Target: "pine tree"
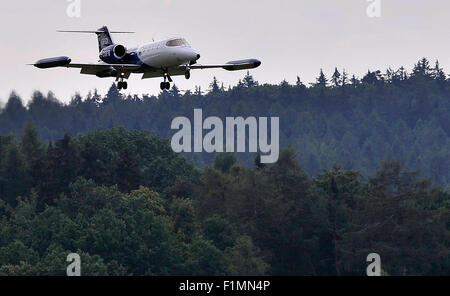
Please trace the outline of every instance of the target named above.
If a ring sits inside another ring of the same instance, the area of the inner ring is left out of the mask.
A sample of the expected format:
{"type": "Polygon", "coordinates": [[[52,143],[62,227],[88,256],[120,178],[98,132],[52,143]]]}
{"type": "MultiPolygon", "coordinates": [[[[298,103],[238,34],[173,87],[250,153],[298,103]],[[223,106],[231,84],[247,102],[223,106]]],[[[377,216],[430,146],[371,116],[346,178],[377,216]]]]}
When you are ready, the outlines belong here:
{"type": "Polygon", "coordinates": [[[433,79],[434,79],[440,83],[441,83],[445,82],[446,78],[446,75],[443,70],[440,66],[440,64],[438,60],[436,60],[435,66],[431,71],[433,79]]]}
{"type": "Polygon", "coordinates": [[[78,93],[74,95],[71,100],[69,104],[71,106],[76,106],[81,104],[82,102],[82,98],[80,94],[78,93]]]}
{"type": "Polygon", "coordinates": [[[341,79],[341,75],[337,68],[338,67],[336,67],[331,79],[332,83],[335,87],[339,87],[340,85],[341,79]]]}
{"type": "Polygon", "coordinates": [[[180,98],[180,92],[178,87],[174,84],[170,90],[169,93],[172,97],[176,98],[180,98]]]}
{"type": "Polygon", "coordinates": [[[195,86],[195,95],[198,96],[202,96],[203,94],[202,89],[201,91],[201,86],[195,86]]]}
{"type": "Polygon", "coordinates": [[[395,73],[390,67],[386,70],[386,71],[384,75],[385,79],[386,82],[391,83],[393,81],[393,77],[395,73]]]}
{"type": "Polygon", "coordinates": [[[5,107],[3,111],[11,122],[16,126],[21,127],[22,122],[23,122],[27,115],[25,106],[24,106],[21,98],[14,92],[12,92],[5,107]]]}
{"type": "Polygon", "coordinates": [[[27,171],[31,178],[31,185],[32,187],[36,186],[40,183],[43,172],[44,166],[44,149],[41,141],[40,140],[38,132],[32,123],[28,122],[23,133],[21,145],[21,149],[25,158],[27,165],[27,171]]]}
{"type": "Polygon", "coordinates": [[[92,101],[97,105],[99,105],[102,100],[102,99],[96,88],[94,91],[94,93],[92,97],[92,101]]]}
{"type": "Polygon", "coordinates": [[[213,80],[210,85],[210,92],[214,94],[218,93],[220,90],[217,78],[214,75],[213,80]]]}
{"type": "Polygon", "coordinates": [[[254,86],[257,86],[258,84],[254,79],[252,75],[251,76],[249,71],[247,71],[247,73],[244,78],[243,81],[245,87],[250,88],[254,86]]]}
{"type": "Polygon", "coordinates": [[[320,75],[319,76],[316,80],[316,84],[315,85],[317,86],[326,87],[328,83],[328,81],[324,73],[323,72],[322,68],[320,71],[320,75]]]}
{"type": "Polygon", "coordinates": [[[118,102],[122,99],[122,96],[118,90],[116,85],[117,84],[113,83],[110,88],[106,96],[103,101],[103,104],[107,105],[108,104],[112,104],[118,102]]]}
{"type": "Polygon", "coordinates": [[[413,71],[413,76],[415,77],[419,76],[426,77],[430,77],[431,70],[430,67],[429,62],[426,58],[422,58],[417,64],[415,64],[413,71]]]}
{"type": "Polygon", "coordinates": [[[348,74],[345,70],[344,68],[342,75],[341,81],[341,85],[343,86],[347,85],[348,79],[348,74]]]}
{"type": "Polygon", "coordinates": [[[63,139],[56,141],[54,147],[51,143],[47,150],[46,164],[45,173],[42,177],[42,181],[40,185],[40,196],[41,198],[40,205],[53,203],[58,198],[61,193],[69,193],[69,185],[76,180],[81,166],[81,161],[78,149],[71,136],[66,133],[63,139]]]}
{"type": "Polygon", "coordinates": [[[353,75],[351,79],[351,83],[353,86],[357,86],[360,82],[358,78],[354,75],[353,75]]]}
{"type": "Polygon", "coordinates": [[[375,84],[379,81],[382,80],[381,73],[380,71],[376,71],[372,72],[369,70],[367,74],[362,78],[361,82],[369,84],[375,84]]]}
{"type": "Polygon", "coordinates": [[[17,197],[21,196],[24,197],[23,195],[28,193],[29,187],[29,179],[28,175],[26,171],[26,163],[24,157],[19,148],[17,143],[14,140],[7,148],[4,159],[1,164],[0,171],[0,186],[1,198],[11,205],[15,205],[17,197]]]}

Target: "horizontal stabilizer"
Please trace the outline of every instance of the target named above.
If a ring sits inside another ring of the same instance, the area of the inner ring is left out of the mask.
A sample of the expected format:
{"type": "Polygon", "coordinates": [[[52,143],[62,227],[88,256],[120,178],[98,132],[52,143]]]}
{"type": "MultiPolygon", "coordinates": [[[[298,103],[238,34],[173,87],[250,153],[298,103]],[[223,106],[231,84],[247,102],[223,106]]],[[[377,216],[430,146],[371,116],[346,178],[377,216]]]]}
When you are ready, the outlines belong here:
{"type": "MultiPolygon", "coordinates": [[[[97,31],[99,30],[93,31],[73,31],[59,30],[56,32],[65,33],[87,33],[100,34],[105,32],[103,31],[97,31]]],[[[109,31],[109,33],[116,34],[133,34],[136,32],[119,31],[109,31]]]]}

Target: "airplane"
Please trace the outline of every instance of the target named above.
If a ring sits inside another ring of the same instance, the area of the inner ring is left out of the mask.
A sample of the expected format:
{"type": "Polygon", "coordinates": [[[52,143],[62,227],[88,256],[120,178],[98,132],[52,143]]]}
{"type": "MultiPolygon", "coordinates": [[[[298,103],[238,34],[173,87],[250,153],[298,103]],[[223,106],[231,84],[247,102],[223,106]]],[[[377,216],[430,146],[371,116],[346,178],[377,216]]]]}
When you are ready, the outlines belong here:
{"type": "Polygon", "coordinates": [[[131,73],[142,74],[142,79],[162,77],[163,81],[160,85],[161,90],[170,90],[170,82],[173,82],[172,76],[184,75],[186,79],[190,79],[191,75],[191,70],[198,69],[204,69],[221,68],[229,71],[233,71],[258,68],[261,64],[261,61],[254,59],[249,59],[233,61],[224,64],[206,65],[202,65],[197,63],[201,56],[199,52],[192,48],[184,38],[173,38],[155,42],[148,43],[137,47],[128,49],[123,45],[114,43],[110,34],[128,34],[133,32],[110,31],[107,26],[104,26],[95,31],[57,31],[67,33],[91,33],[96,34],[98,38],[99,54],[99,59],[98,63],[72,63],[71,58],[65,56],[42,59],[33,64],[36,68],[45,69],[58,67],[75,68],[79,68],[81,74],[95,75],[100,78],[105,78],[112,77],[116,79],[117,85],[119,90],[128,88],[128,83],[124,80],[129,79],[131,73]]]}

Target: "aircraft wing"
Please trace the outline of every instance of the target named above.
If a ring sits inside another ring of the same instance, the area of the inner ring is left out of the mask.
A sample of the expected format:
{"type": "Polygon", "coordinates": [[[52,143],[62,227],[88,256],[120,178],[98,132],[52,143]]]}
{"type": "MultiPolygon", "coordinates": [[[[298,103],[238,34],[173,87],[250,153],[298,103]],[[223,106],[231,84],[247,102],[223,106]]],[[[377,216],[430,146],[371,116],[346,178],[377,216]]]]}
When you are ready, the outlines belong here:
{"type": "Polygon", "coordinates": [[[114,70],[121,71],[128,76],[132,72],[140,69],[142,67],[140,65],[130,64],[108,64],[100,62],[101,63],[72,63],[71,59],[67,57],[58,57],[54,58],[43,59],[38,61],[33,65],[38,68],[43,69],[58,67],[77,68],[81,69],[81,74],[96,75],[104,71],[114,70]]]}
{"type": "MultiPolygon", "coordinates": [[[[232,61],[225,64],[206,65],[196,64],[188,66],[190,69],[204,69],[221,68],[230,71],[235,71],[240,70],[251,69],[259,67],[262,63],[258,60],[254,59],[246,59],[248,60],[244,60],[232,61]]],[[[183,66],[181,67],[186,68],[187,66],[183,66]]]]}
{"type": "Polygon", "coordinates": [[[107,71],[111,69],[114,69],[118,71],[122,71],[124,73],[129,76],[130,73],[141,68],[141,66],[139,65],[127,64],[105,64],[101,63],[95,64],[87,64],[72,63],[68,64],[63,67],[72,68],[79,68],[81,69],[80,73],[83,74],[94,75],[98,75],[96,74],[103,71],[107,71]]]}

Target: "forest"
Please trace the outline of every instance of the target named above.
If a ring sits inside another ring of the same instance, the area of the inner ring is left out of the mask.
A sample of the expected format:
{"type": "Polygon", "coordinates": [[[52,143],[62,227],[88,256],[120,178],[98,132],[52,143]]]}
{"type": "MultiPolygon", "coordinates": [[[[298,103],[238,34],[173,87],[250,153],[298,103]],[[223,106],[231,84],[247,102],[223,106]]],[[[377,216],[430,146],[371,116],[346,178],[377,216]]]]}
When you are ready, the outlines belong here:
{"type": "MultiPolygon", "coordinates": [[[[120,94],[114,84],[103,98],[95,90],[85,98],[75,95],[68,104],[62,104],[51,92],[46,95],[36,91],[25,107],[22,99],[13,92],[0,114],[0,134],[13,134],[20,137],[27,122],[33,122],[45,142],[54,141],[63,137],[66,132],[74,136],[101,129],[106,130],[116,127],[124,127],[128,130],[145,130],[165,138],[171,138],[176,132],[170,129],[172,120],[179,116],[185,116],[193,120],[193,109],[198,108],[203,110],[203,117],[214,116],[224,119],[228,117],[280,117],[280,147],[293,146],[298,152],[298,160],[308,174],[315,174],[330,168],[336,163],[341,164],[344,169],[356,169],[366,176],[372,175],[379,169],[382,161],[400,161],[407,169],[420,171],[423,176],[448,189],[450,160],[449,154],[450,112],[450,81],[437,62],[432,67],[427,59],[421,59],[409,74],[404,68],[382,71],[370,71],[361,79],[338,70],[328,79],[321,70],[316,83],[306,87],[298,77],[296,85],[290,85],[284,80],[278,85],[259,84],[249,73],[236,86],[226,87],[216,79],[212,81],[210,89],[203,91],[198,87],[193,91],[182,92],[175,86],[169,91],[161,92],[159,96],[125,96],[120,94]]],[[[215,155],[206,153],[184,154],[200,168],[214,161],[215,155]]],[[[249,153],[237,153],[238,160],[247,166],[251,166],[256,155],[249,153]]]]}
{"type": "Polygon", "coordinates": [[[367,254],[377,253],[381,255],[383,275],[450,275],[450,205],[449,182],[450,81],[437,62],[433,67],[425,57],[409,73],[404,69],[368,72],[363,78],[357,78],[337,69],[329,79],[322,71],[314,84],[307,86],[298,78],[295,86],[283,81],[278,85],[259,84],[249,73],[235,86],[226,87],[214,78],[209,89],[181,92],[176,86],[155,96],[122,96],[113,85],[104,98],[94,91],[85,98],[75,95],[68,104],[61,103],[54,95],[35,92],[27,105],[13,92],[0,114],[0,275],[65,275],[67,254],[75,252],[82,256],[82,275],[365,275],[367,254]],[[280,139],[282,150],[277,164],[265,165],[259,161],[259,155],[249,153],[175,154],[170,145],[170,123],[175,116],[193,116],[193,108],[202,108],[205,116],[280,116],[280,139]]]}

